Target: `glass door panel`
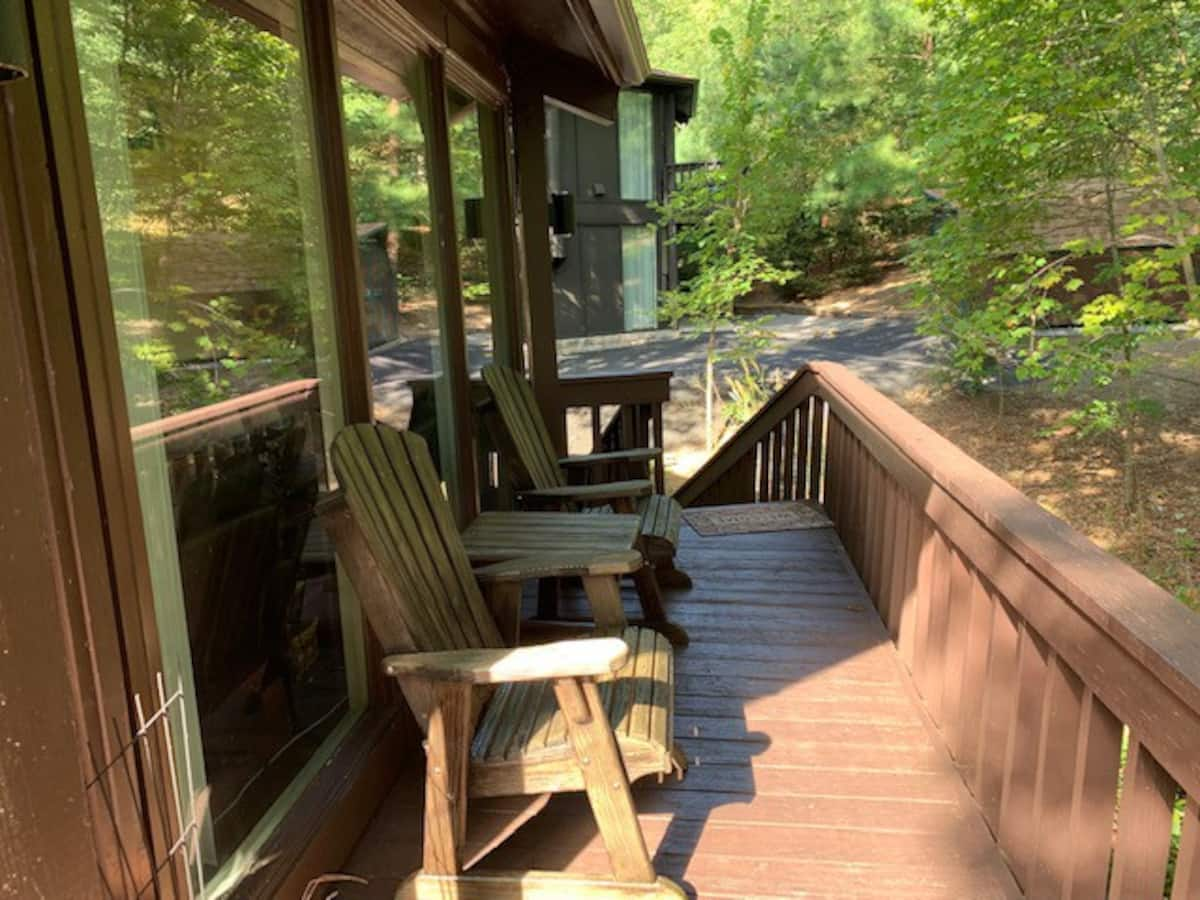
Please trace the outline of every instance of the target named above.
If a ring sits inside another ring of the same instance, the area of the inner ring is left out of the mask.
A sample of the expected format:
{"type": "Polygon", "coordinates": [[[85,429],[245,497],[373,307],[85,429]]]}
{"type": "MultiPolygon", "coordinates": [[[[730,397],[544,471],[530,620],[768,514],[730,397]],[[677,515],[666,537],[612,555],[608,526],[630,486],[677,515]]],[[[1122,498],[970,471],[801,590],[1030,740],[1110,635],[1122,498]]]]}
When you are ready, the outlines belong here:
{"type": "Polygon", "coordinates": [[[490,213],[484,187],[483,160],[478,103],[472,98],[450,86],[446,97],[458,248],[469,371],[472,377],[478,377],[481,368],[492,359],[492,297],[486,227],[490,213]]]}
{"type": "Polygon", "coordinates": [[[72,19],[135,462],[166,679],[184,688],[192,778],[202,796],[201,855],[209,882],[240,864],[339,738],[365,700],[360,621],[314,517],[314,503],[330,485],[326,449],[343,421],[339,367],[302,63],[298,47],[278,35],[297,35],[296,21],[247,20],[201,0],[72,0],[72,19]]]}
{"type": "Polygon", "coordinates": [[[618,99],[618,132],[620,175],[620,195],[623,200],[654,200],[653,106],[653,97],[647,92],[626,90],[621,92],[618,99]]]}
{"type": "Polygon", "coordinates": [[[656,234],[653,226],[629,226],[621,228],[622,291],[624,324],[625,331],[652,329],[657,327],[657,281],[658,275],[656,234]]]}

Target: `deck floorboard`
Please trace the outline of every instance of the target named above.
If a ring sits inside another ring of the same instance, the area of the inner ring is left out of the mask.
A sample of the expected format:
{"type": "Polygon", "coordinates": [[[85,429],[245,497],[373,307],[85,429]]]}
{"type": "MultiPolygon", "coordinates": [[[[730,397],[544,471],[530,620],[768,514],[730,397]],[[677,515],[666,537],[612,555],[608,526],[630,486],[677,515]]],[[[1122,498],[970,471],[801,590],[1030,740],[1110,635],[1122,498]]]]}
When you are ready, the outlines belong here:
{"type": "MultiPolygon", "coordinates": [[[[937,733],[919,707],[911,682],[834,534],[828,529],[702,538],[684,526],[679,560],[697,586],[668,596],[669,615],[690,632],[692,646],[677,652],[676,737],[692,764],[683,782],[643,783],[634,788],[640,817],[659,872],[674,878],[695,896],[721,898],[797,897],[1010,898],[1021,894],[937,733]]],[[[563,795],[485,860],[481,868],[541,868],[601,873],[607,871],[607,858],[582,795],[563,795]]],[[[369,886],[343,888],[344,900],[390,897],[400,879],[420,863],[420,784],[416,776],[402,778],[344,868],[369,879],[369,886]]],[[[568,598],[565,612],[582,613],[568,598]]],[[[478,805],[472,815],[491,815],[478,805]]]]}

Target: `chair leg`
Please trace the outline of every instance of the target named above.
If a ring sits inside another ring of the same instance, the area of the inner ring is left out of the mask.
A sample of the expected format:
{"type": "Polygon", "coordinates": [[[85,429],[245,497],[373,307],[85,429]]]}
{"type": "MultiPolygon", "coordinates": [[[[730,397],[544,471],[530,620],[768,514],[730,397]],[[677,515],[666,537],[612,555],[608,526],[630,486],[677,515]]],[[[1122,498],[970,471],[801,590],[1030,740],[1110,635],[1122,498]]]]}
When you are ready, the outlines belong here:
{"type": "Polygon", "coordinates": [[[597,632],[603,632],[619,634],[627,624],[621,597],[619,577],[614,575],[584,575],[582,579],[584,590],[587,597],[597,632]]]}
{"type": "Polygon", "coordinates": [[[424,811],[423,872],[434,875],[455,875],[461,871],[462,855],[466,831],[467,783],[471,734],[471,685],[439,684],[432,689],[434,694],[425,745],[427,754],[424,811]]]}
{"type": "Polygon", "coordinates": [[[685,629],[669,621],[664,607],[656,570],[647,563],[634,573],[633,577],[643,612],[645,624],[665,636],[675,647],[686,647],[689,643],[689,637],[685,629]]]}
{"type": "Polygon", "coordinates": [[[628,779],[616,740],[595,682],[572,679],[554,681],[554,688],[583,777],[586,792],[599,830],[609,855],[615,879],[620,882],[653,883],[656,876],[637,816],[628,779]]]}
{"type": "Polygon", "coordinates": [[[559,618],[560,582],[559,578],[541,578],[538,582],[538,598],[537,602],[538,618],[546,620],[551,620],[559,618]]]}
{"type": "Polygon", "coordinates": [[[640,539],[640,547],[646,559],[650,561],[655,569],[660,587],[667,589],[690,589],[693,585],[691,578],[675,565],[676,547],[666,539],[649,534],[643,534],[640,539]]]}
{"type": "Polygon", "coordinates": [[[485,600],[495,620],[505,646],[516,647],[519,642],[521,604],[522,598],[522,584],[518,582],[494,582],[485,588],[485,600]]]}
{"type": "Polygon", "coordinates": [[[686,590],[692,588],[693,584],[692,580],[688,574],[675,566],[674,557],[668,557],[664,560],[660,561],[656,564],[656,573],[661,586],[668,589],[686,590]]]}

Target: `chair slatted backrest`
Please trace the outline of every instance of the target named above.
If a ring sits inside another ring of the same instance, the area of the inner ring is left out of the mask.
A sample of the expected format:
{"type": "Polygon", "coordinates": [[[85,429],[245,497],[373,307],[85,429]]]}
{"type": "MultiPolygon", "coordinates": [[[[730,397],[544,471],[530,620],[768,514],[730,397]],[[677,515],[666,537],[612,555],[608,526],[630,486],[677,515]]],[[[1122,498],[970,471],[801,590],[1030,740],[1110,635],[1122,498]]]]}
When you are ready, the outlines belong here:
{"type": "Polygon", "coordinates": [[[541,489],[565,486],[566,481],[558,461],[558,455],[531,387],[524,377],[508,367],[493,364],[483,367],[482,375],[489,388],[522,465],[526,470],[534,488],[541,489]]]}
{"type": "MultiPolygon", "coordinates": [[[[392,594],[385,598],[361,597],[370,615],[372,601],[396,604],[412,650],[431,651],[503,646],[501,636],[485,604],[425,442],[416,434],[399,432],[384,425],[359,424],[342,428],[332,444],[332,464],[351,514],[392,594]]],[[[395,634],[378,634],[388,651],[399,649],[385,645],[401,638],[395,634]]],[[[389,609],[386,615],[371,616],[372,624],[389,622],[395,611],[389,609]]]]}

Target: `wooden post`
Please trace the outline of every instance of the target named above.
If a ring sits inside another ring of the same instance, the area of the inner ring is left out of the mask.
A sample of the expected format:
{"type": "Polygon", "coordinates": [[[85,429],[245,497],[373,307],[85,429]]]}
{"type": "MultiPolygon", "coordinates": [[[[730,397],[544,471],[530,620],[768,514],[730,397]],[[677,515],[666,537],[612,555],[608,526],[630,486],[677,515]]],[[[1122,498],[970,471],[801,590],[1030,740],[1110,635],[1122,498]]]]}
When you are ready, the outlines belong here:
{"type": "Polygon", "coordinates": [[[584,588],[596,627],[597,632],[619,634],[626,624],[621,595],[619,579],[611,575],[585,575],[582,579],[584,588]]]}
{"type": "Polygon", "coordinates": [[[553,274],[549,240],[549,215],[548,211],[545,102],[541,84],[517,72],[513,85],[513,110],[522,243],[524,255],[528,309],[531,383],[557,451],[566,454],[566,438],[564,414],[559,398],[559,383],[554,310],[553,274]]]}

